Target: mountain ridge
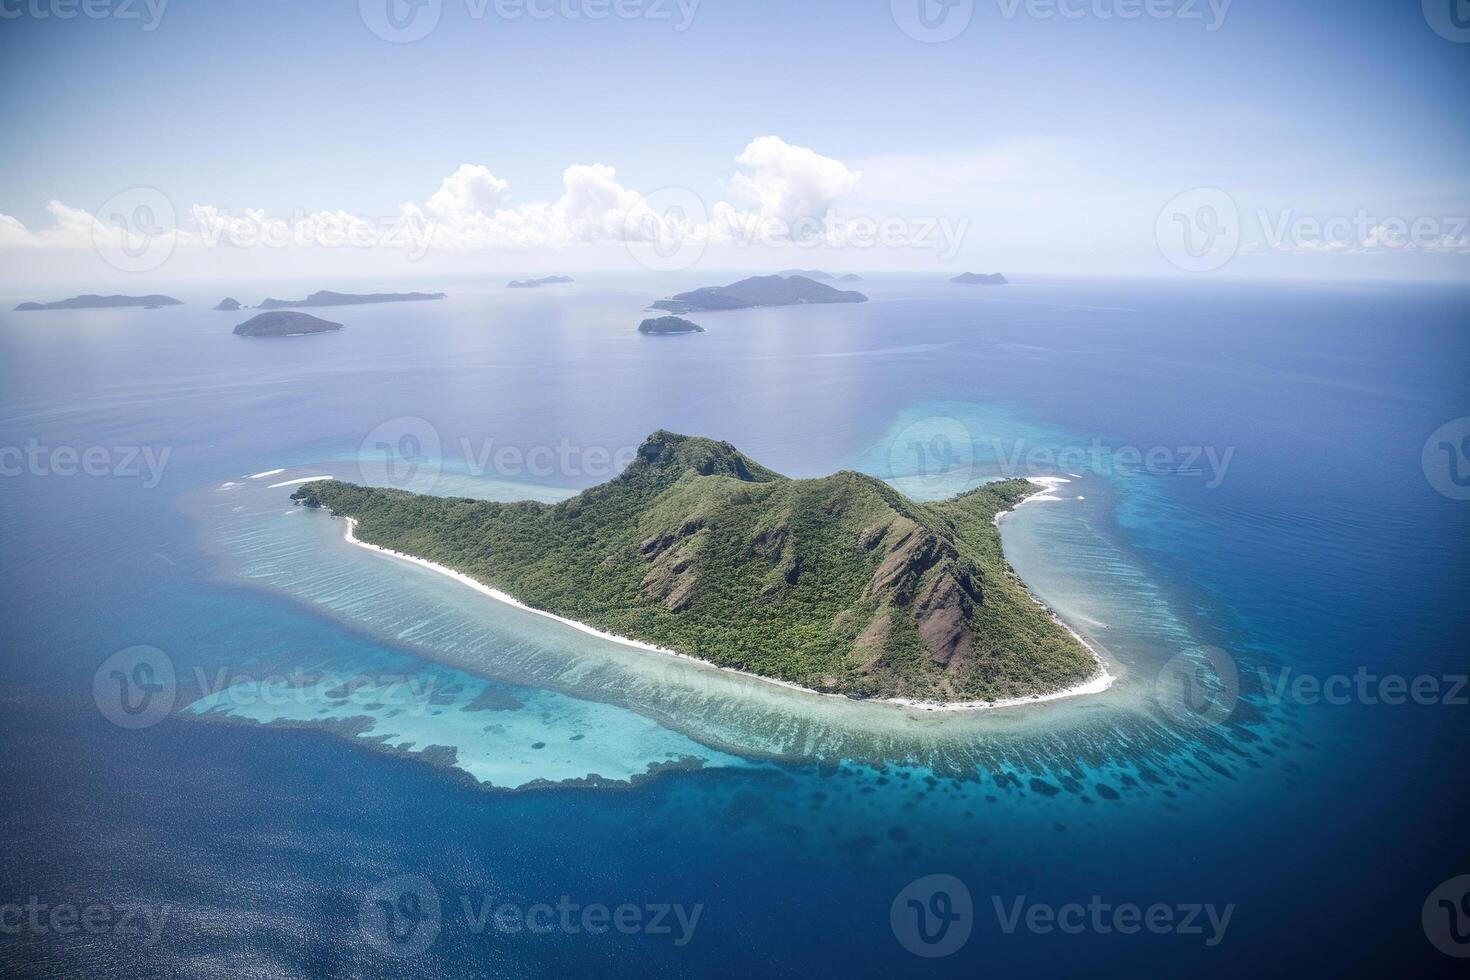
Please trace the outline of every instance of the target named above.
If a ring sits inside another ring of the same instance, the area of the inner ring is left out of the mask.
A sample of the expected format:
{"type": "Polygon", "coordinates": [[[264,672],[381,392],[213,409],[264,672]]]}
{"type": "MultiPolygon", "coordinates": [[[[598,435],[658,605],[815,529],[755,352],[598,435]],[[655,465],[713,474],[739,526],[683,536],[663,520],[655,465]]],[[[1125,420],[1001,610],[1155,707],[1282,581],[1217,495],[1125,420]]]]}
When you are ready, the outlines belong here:
{"type": "Polygon", "coordinates": [[[978,701],[1044,695],[1077,685],[1098,670],[1092,654],[1027,592],[1004,559],[994,518],[1042,489],[1023,480],[1000,481],[940,503],[913,501],[875,477],[849,470],[811,479],[790,479],[756,462],[728,443],[660,430],[648,436],[623,474],[558,504],[504,503],[427,496],[329,481],[306,483],[291,498],[356,520],[356,537],[369,544],[428,559],[506,592],[527,604],[620,635],[827,693],[936,702],[978,701]]]}

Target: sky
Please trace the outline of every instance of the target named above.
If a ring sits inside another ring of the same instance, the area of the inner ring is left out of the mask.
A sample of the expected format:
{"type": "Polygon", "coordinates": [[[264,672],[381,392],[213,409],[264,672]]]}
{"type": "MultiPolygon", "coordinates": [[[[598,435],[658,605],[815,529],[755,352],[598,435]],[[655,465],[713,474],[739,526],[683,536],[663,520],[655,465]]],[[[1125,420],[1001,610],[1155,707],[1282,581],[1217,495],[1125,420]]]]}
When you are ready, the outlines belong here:
{"type": "Polygon", "coordinates": [[[1470,115],[1470,3],[1464,0],[1383,3],[1300,0],[255,0],[0,0],[0,284],[128,282],[298,274],[430,276],[437,273],[816,268],[857,271],[1342,278],[1465,278],[1470,271],[1470,115]]]}

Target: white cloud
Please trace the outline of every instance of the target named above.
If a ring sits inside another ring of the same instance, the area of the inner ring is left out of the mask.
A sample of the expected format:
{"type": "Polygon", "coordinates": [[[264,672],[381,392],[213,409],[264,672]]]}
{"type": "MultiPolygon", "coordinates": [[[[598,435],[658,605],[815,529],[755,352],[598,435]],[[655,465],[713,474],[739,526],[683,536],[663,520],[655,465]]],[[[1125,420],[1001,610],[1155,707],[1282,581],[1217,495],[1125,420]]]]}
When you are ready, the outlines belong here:
{"type": "Polygon", "coordinates": [[[443,220],[451,222],[466,215],[491,213],[505,203],[510,196],[508,183],[496,177],[484,165],[462,164],[455,172],[444,179],[440,187],[427,202],[427,209],[443,220]]]}
{"type": "Polygon", "coordinates": [[[752,141],[735,160],[743,171],[734,175],[728,183],[728,190],[737,200],[757,206],[759,219],[781,223],[789,227],[797,227],[825,221],[840,198],[852,190],[862,175],[838,160],[823,156],[808,148],[791,145],[776,136],[763,136],[752,141]]]}
{"type": "MultiPolygon", "coordinates": [[[[792,229],[805,223],[825,221],[840,198],[852,188],[860,175],[841,162],[770,135],[753,140],[735,160],[740,169],[727,184],[740,206],[722,200],[707,206],[688,191],[695,205],[680,212],[661,212],[658,203],[619,182],[614,167],[600,163],[571,165],[563,173],[562,194],[554,200],[511,204],[510,185],[482,165],[465,163],[444,179],[426,202],[405,202],[394,216],[376,218],[326,210],[281,216],[250,208],[234,214],[204,203],[188,208],[179,227],[169,232],[180,246],[403,245],[405,240],[451,250],[559,248],[694,236],[735,238],[735,229],[768,228],[792,229]]],[[[28,231],[19,220],[0,213],[0,246],[92,247],[95,236],[116,238],[125,231],[106,227],[88,213],[53,201],[48,209],[54,226],[39,232],[28,231]]],[[[171,204],[154,210],[172,212],[171,204]]]]}

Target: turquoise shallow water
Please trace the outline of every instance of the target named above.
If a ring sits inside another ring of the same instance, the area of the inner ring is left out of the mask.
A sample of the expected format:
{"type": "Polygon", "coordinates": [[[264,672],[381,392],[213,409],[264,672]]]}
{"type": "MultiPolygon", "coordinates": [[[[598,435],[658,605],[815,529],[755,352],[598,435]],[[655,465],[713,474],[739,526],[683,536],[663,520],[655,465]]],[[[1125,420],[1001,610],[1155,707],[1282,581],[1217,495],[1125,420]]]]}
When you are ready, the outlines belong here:
{"type": "Polygon", "coordinates": [[[855,310],[756,311],[720,316],[696,345],[649,346],[625,331],[647,288],[608,284],[561,296],[457,295],[433,310],[364,309],[343,334],[287,347],[242,346],[195,309],[72,315],[0,322],[3,442],[169,448],[163,480],[28,473],[0,481],[4,523],[5,673],[3,878],[52,901],[150,902],[173,909],[160,943],[25,936],[0,944],[0,963],[19,969],[45,961],[97,975],[208,968],[218,958],[264,975],[784,972],[1103,973],[1329,970],[1442,966],[1418,919],[1426,894],[1465,865],[1455,819],[1465,724],[1455,705],[1315,704],[1268,696],[1279,671],[1463,674],[1466,511],[1427,482],[1419,457],[1429,431],[1466,413],[1462,290],[1349,287],[1188,288],[1146,283],[1034,283],[988,298],[898,280],[872,283],[873,302],[855,310]],[[429,482],[434,492],[555,498],[605,478],[598,457],[546,470],[474,465],[483,446],[602,448],[609,459],[657,427],[717,435],[792,476],[858,466],[918,496],[942,495],[1008,471],[1025,451],[1102,444],[1104,454],[1033,472],[1071,480],[1003,520],[1007,555],[1035,592],[1108,656],[1119,682],[1103,695],[961,717],[825,699],[599,641],[342,541],[340,521],[291,508],[279,481],[322,473],[376,472],[377,431],[424,438],[424,419],[445,465],[378,476],[429,482]],[[701,903],[695,938],[680,947],[658,935],[477,932],[459,901],[488,895],[511,902],[701,903]],[[1094,894],[1113,902],[1234,905],[1226,935],[1006,932],[991,903],[1087,901],[1094,894]],[[178,677],[172,713],[150,728],[120,729],[94,702],[94,673],[112,654],[141,645],[163,652],[178,677]],[[889,915],[903,889],[933,873],[962,881],[977,909],[964,947],[938,960],[913,956],[889,915]],[[441,906],[432,943],[413,958],[383,957],[362,917],[373,888],[406,874],[428,882],[441,906]],[[1229,655],[1241,692],[1217,725],[1170,710],[1168,664],[1215,648],[1229,655]],[[1142,474],[1118,464],[1121,449],[1234,448],[1222,481],[1167,466],[1142,474]]]}

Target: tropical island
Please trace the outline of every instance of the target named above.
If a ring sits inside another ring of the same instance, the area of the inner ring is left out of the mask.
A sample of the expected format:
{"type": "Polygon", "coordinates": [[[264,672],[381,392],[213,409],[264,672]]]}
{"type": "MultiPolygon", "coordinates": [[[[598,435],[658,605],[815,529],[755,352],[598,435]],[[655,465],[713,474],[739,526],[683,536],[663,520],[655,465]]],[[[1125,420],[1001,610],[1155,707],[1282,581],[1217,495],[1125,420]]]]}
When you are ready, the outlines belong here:
{"type": "Polygon", "coordinates": [[[972,285],[1006,285],[1008,281],[1003,274],[998,273],[990,274],[979,274],[966,272],[952,278],[950,283],[972,285]]]}
{"type": "Polygon", "coordinates": [[[238,301],[231,297],[226,297],[212,309],[216,311],[225,311],[234,312],[239,310],[243,307],[238,301]]]}
{"type": "Polygon", "coordinates": [[[369,304],[414,301],[442,300],[446,298],[446,293],[425,293],[419,292],[393,293],[351,294],[322,290],[311,294],[302,300],[281,300],[267,297],[257,307],[264,310],[271,310],[287,308],[369,304]]]}
{"type": "Polygon", "coordinates": [[[1057,695],[1104,675],[1091,651],[1031,596],[1003,556],[996,519],[1041,488],[1023,479],[1004,480],[938,503],[912,501],[876,477],[848,471],[817,479],[791,479],[763,467],[728,443],[658,431],[642,443],[632,464],[619,477],[558,504],[446,498],[325,480],[304,484],[292,494],[293,501],[347,518],[350,540],[425,561],[514,597],[520,603],[613,635],[825,693],[954,704],[1057,695]]]}
{"type": "Polygon", "coordinates": [[[812,270],[790,269],[781,271],[779,275],[787,277],[795,275],[818,281],[863,282],[862,277],[851,273],[838,276],[822,270],[812,270]]]}
{"type": "Polygon", "coordinates": [[[289,311],[272,311],[259,314],[235,327],[233,333],[240,336],[253,337],[275,337],[298,336],[334,331],[343,329],[343,324],[330,321],[308,314],[289,311]]]}
{"type": "Polygon", "coordinates": [[[638,329],[640,333],[654,335],[671,335],[704,332],[704,328],[682,317],[669,315],[643,320],[638,329]]]}
{"type": "Polygon", "coordinates": [[[63,300],[46,303],[32,302],[24,302],[15,307],[14,311],[28,311],[117,308],[135,307],[154,308],[172,305],[182,305],[181,301],[171,297],[157,294],[141,296],[83,294],[63,300]]]}
{"type": "Polygon", "coordinates": [[[545,285],[563,284],[575,282],[573,277],[552,275],[537,279],[519,280],[514,280],[507,283],[507,288],[535,288],[545,285]]]}
{"type": "Polygon", "coordinates": [[[771,275],[751,277],[726,286],[708,287],[677,294],[672,298],[651,303],[651,308],[676,314],[773,306],[867,302],[867,297],[860,292],[839,290],[801,275],[771,275]]]}

